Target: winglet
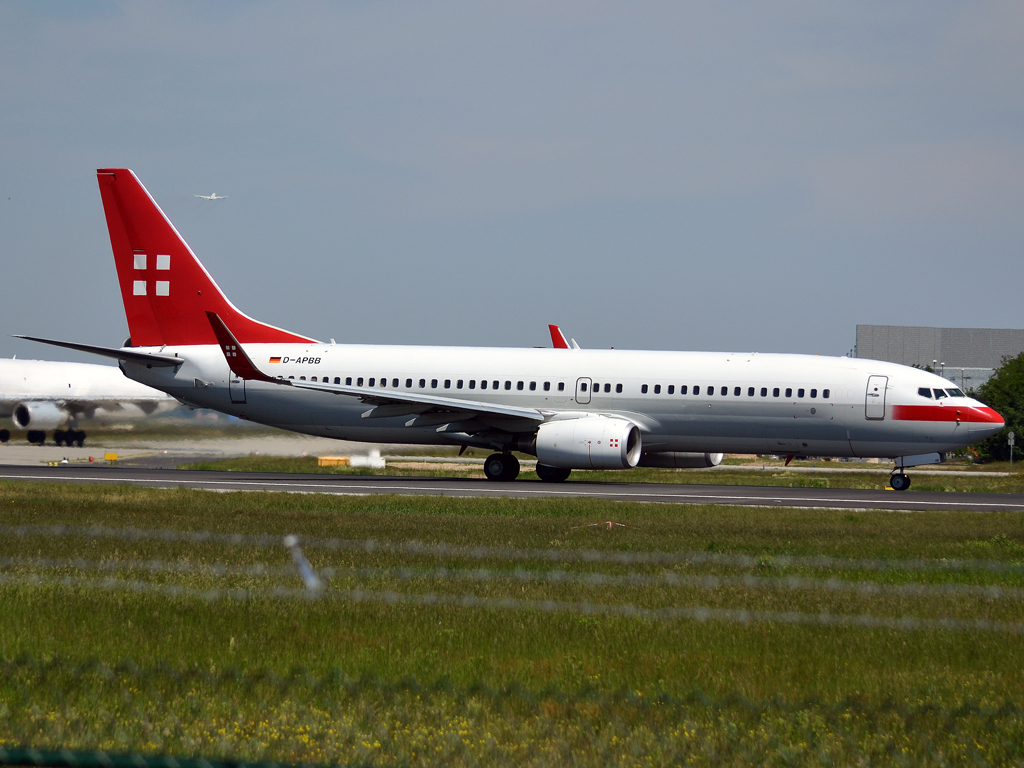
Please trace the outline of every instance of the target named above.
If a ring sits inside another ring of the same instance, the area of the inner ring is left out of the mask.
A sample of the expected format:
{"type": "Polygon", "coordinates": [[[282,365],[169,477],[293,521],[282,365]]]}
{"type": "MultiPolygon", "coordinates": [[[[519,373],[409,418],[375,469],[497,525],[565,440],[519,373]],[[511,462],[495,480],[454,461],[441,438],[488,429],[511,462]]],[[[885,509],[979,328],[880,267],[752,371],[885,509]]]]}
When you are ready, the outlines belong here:
{"type": "Polygon", "coordinates": [[[561,331],[557,325],[549,324],[548,326],[552,342],[554,348],[559,349],[570,349],[569,345],[561,331]]]}
{"type": "Polygon", "coordinates": [[[205,311],[211,326],[231,371],[236,375],[244,380],[254,380],[280,383],[279,381],[259,370],[244,351],[237,340],[216,312],[205,311]]]}

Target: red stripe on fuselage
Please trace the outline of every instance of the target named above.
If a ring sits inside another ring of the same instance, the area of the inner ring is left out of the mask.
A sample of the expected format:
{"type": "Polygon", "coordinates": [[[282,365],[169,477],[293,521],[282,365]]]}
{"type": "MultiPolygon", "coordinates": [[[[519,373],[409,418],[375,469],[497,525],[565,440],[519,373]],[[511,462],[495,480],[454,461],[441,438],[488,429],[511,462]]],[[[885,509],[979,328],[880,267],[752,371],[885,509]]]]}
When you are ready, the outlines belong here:
{"type": "Polygon", "coordinates": [[[893,419],[898,420],[916,421],[947,422],[989,423],[998,424],[1004,421],[1000,415],[992,409],[986,406],[977,407],[948,405],[893,405],[893,419]]]}

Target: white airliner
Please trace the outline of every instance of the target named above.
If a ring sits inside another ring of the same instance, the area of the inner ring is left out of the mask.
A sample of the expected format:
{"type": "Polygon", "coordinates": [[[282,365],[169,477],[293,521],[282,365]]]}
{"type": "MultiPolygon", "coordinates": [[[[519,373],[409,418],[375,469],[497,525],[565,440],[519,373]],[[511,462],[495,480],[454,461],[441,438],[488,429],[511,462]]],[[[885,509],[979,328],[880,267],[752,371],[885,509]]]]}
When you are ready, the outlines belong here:
{"type": "MultiPolygon", "coordinates": [[[[26,430],[29,443],[44,444],[48,430],[54,430],[53,439],[57,445],[83,445],[87,433],[78,428],[80,420],[129,421],[177,407],[180,403],[165,394],[127,378],[115,366],[32,360],[0,359],[0,418],[11,418],[16,428],[26,430]]],[[[8,443],[11,431],[0,427],[0,442],[8,443]]]]}
{"type": "Polygon", "coordinates": [[[194,195],[195,197],[207,200],[216,200],[227,199],[228,196],[219,196],[215,193],[209,195],[194,195]]]}
{"type": "Polygon", "coordinates": [[[493,448],[484,470],[491,480],[513,480],[520,470],[512,450],[535,455],[540,479],[560,482],[575,468],[688,467],[719,464],[723,452],[840,457],[883,457],[895,460],[892,487],[903,490],[910,484],[904,468],[941,461],[944,455],[1002,430],[1003,418],[934,373],[873,360],[784,354],[677,352],[539,348],[525,349],[347,345],[321,342],[255,321],[232,305],[130,169],[100,169],[98,178],[131,340],[122,349],[35,339],[116,358],[128,376],[188,403],[301,433],[359,441],[493,448]]]}

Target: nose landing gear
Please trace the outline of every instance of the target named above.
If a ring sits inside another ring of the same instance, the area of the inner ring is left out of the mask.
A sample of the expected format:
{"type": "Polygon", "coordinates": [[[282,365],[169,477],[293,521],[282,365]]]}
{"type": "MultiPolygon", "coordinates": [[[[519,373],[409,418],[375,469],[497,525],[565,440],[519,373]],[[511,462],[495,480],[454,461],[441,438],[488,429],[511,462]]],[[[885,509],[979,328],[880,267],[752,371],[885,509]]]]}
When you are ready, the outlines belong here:
{"type": "Polygon", "coordinates": [[[911,486],[911,480],[909,476],[905,474],[902,470],[898,470],[891,475],[890,482],[890,486],[893,490],[900,491],[905,491],[911,486]]]}

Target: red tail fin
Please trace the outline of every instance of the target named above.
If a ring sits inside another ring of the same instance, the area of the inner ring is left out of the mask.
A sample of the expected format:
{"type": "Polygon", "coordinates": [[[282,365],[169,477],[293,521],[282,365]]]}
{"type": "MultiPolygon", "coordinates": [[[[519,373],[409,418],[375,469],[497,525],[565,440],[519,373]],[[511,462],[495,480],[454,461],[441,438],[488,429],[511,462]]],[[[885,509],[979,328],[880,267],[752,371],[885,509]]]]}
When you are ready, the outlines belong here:
{"type": "Polygon", "coordinates": [[[313,340],[253,320],[235,308],[225,296],[132,171],[127,169],[98,169],[97,175],[124,305],[133,346],[217,344],[217,340],[206,313],[214,312],[232,328],[240,343],[308,342],[313,340]]]}

